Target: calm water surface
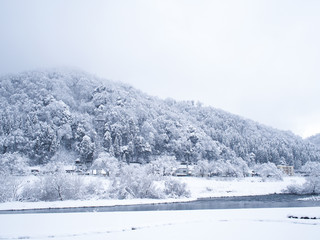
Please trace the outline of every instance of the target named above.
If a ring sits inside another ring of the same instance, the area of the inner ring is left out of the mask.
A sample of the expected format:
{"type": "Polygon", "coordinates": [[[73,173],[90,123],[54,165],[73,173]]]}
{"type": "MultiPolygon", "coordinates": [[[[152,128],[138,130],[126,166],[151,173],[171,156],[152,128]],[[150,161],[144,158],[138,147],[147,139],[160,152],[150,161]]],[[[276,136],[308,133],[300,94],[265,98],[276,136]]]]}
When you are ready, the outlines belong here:
{"type": "Polygon", "coordinates": [[[274,194],[270,195],[254,196],[231,197],[213,198],[199,199],[195,201],[178,203],[145,204],[137,205],[114,206],[104,207],[86,207],[72,208],[50,209],[19,210],[15,211],[0,211],[0,214],[25,213],[57,213],[80,212],[104,212],[127,211],[157,211],[180,210],[189,210],[212,209],[229,209],[252,208],[267,208],[302,207],[320,207],[320,201],[308,200],[298,200],[304,197],[302,196],[283,194],[274,194]]]}

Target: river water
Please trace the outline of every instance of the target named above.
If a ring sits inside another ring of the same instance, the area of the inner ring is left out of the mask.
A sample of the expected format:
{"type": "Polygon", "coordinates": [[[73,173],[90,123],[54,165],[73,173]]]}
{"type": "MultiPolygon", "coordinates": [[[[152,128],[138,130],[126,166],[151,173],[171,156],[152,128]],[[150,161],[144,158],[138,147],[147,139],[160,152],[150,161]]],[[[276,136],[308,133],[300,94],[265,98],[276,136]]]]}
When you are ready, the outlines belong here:
{"type": "Polygon", "coordinates": [[[104,212],[127,211],[157,211],[180,210],[189,210],[212,209],[230,209],[253,208],[277,208],[300,207],[320,207],[320,201],[316,201],[311,199],[307,200],[301,200],[305,196],[301,196],[285,194],[274,194],[270,195],[253,196],[231,197],[209,198],[188,202],[174,203],[149,204],[133,205],[98,207],[89,207],[50,209],[36,209],[26,210],[4,211],[0,211],[0,214],[35,213],[57,213],[80,212],[104,212]]]}

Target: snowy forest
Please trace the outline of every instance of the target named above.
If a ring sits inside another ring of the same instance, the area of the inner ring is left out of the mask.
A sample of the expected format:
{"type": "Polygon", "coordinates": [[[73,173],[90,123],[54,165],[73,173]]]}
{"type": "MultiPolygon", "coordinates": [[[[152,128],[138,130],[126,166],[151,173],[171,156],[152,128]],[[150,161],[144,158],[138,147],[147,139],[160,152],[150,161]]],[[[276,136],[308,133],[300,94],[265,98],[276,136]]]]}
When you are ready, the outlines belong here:
{"type": "Polygon", "coordinates": [[[315,134],[317,135],[314,135],[310,137],[307,138],[308,142],[309,141],[315,145],[319,147],[320,147],[320,134],[315,134]]]}
{"type": "Polygon", "coordinates": [[[9,162],[13,165],[41,165],[53,162],[61,162],[72,163],[77,159],[88,166],[103,152],[107,153],[119,161],[147,163],[160,156],[168,156],[173,157],[180,162],[194,163],[200,160],[215,161],[232,161],[240,158],[248,164],[253,163],[261,163],[288,164],[298,168],[310,161],[320,161],[320,149],[310,141],[306,141],[290,132],[277,130],[212,107],[207,107],[193,101],[176,101],[172,99],[163,100],[155,97],[149,96],[125,84],[105,80],[80,71],[60,70],[48,70],[46,71],[32,71],[19,74],[2,76],[0,80],[0,102],[2,110],[0,114],[0,151],[2,162],[9,162]]]}
{"type": "MultiPolygon", "coordinates": [[[[193,166],[193,175],[199,177],[245,177],[253,171],[264,179],[271,176],[276,179],[282,179],[282,174],[276,165],[292,165],[297,169],[319,169],[320,149],[309,140],[304,140],[290,132],[277,130],[212,107],[208,107],[192,101],[176,101],[172,99],[163,100],[143,93],[125,84],[104,80],[82,71],[61,70],[33,71],[0,77],[1,110],[0,115],[0,202],[17,200],[22,201],[56,200],[98,198],[176,198],[189,196],[189,192],[184,183],[170,177],[181,163],[193,166]],[[81,173],[94,169],[105,169],[107,178],[94,178],[80,174],[68,174],[65,166],[81,165],[81,173]],[[36,167],[41,168],[41,174],[32,178],[30,170],[36,167]]],[[[320,189],[316,189],[308,182],[311,187],[291,187],[290,192],[304,192],[319,193],[320,189]]]]}

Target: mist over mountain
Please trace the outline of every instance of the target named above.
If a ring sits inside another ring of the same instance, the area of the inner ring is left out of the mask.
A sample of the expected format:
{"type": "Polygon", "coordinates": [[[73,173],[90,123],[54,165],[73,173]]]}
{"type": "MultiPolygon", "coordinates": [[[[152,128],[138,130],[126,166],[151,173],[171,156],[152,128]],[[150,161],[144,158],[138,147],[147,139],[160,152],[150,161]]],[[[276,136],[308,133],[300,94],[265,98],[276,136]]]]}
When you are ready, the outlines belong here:
{"type": "Polygon", "coordinates": [[[125,84],[108,81],[80,71],[60,70],[46,70],[25,72],[20,74],[1,76],[0,81],[0,154],[4,156],[15,154],[27,159],[29,164],[34,165],[43,164],[56,161],[73,162],[77,159],[89,165],[102,152],[106,152],[115,157],[120,161],[146,163],[158,156],[163,155],[174,156],[178,161],[191,163],[203,159],[211,161],[241,158],[248,163],[257,163],[272,162],[276,164],[285,163],[299,167],[308,161],[320,161],[320,148],[316,146],[317,142],[304,140],[290,132],[277,130],[212,107],[206,107],[192,101],[177,101],[170,99],[163,100],[143,93],[125,84]]]}

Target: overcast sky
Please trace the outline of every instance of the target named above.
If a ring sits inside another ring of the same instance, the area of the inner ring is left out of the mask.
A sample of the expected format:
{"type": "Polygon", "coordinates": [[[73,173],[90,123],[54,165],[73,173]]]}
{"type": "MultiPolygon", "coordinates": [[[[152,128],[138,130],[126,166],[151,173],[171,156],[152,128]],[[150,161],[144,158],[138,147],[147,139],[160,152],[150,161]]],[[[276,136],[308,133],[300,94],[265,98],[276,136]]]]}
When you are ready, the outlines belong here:
{"type": "Polygon", "coordinates": [[[125,82],[149,94],[164,98],[169,97],[179,100],[195,100],[283,130],[289,130],[304,137],[320,133],[320,0],[269,0],[263,1],[219,0],[180,0],[111,1],[79,0],[27,0],[0,0],[0,74],[16,72],[41,68],[66,66],[79,68],[107,79],[125,82]]]}

